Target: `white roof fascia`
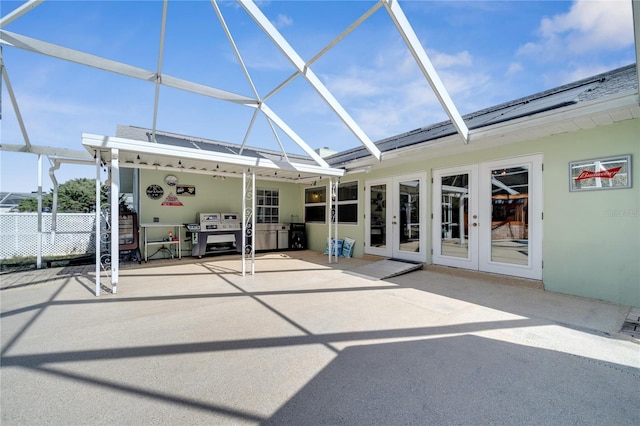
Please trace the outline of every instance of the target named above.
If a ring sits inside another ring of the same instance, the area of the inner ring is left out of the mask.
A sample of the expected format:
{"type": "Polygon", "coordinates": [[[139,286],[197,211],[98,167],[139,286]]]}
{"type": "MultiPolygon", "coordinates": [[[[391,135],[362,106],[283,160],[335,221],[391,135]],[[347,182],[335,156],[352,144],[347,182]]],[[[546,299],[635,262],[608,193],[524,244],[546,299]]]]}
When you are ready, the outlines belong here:
{"type": "Polygon", "coordinates": [[[350,130],[376,159],[380,159],[380,151],[331,93],[286,40],[255,4],[252,0],[238,0],[245,10],[281,51],[304,77],[350,130]]]}
{"type": "Polygon", "coordinates": [[[409,22],[403,12],[397,0],[381,0],[395,25],[415,59],[419,67],[435,93],[445,111],[456,128],[457,132],[462,138],[465,144],[469,142],[469,130],[448,93],[409,22]]]}
{"type": "Polygon", "coordinates": [[[530,116],[521,117],[517,119],[480,128],[475,130],[471,130],[470,137],[470,141],[477,142],[483,139],[492,138],[508,133],[534,128],[544,127],[561,122],[625,108],[634,108],[640,111],[640,97],[637,92],[631,93],[627,92],[626,94],[611,96],[589,102],[581,103],[577,105],[547,111],[530,116]]]}
{"type": "Polygon", "coordinates": [[[45,1],[43,0],[31,0],[26,2],[8,14],[0,20],[0,29],[16,20],[26,13],[32,10],[39,5],[45,1]]]}
{"type": "MultiPolygon", "coordinates": [[[[553,110],[505,122],[470,130],[470,139],[476,147],[483,141],[494,141],[504,135],[520,131],[526,131],[532,128],[539,128],[603,113],[619,110],[633,109],[632,117],[636,118],[640,117],[640,96],[632,91],[622,95],[593,101],[575,106],[566,107],[561,110],[553,110]]],[[[382,152],[382,163],[400,157],[405,157],[426,150],[435,150],[453,144],[458,136],[450,135],[444,137],[427,141],[395,150],[382,152]]],[[[376,163],[369,158],[360,158],[346,163],[341,163],[342,166],[346,166],[348,170],[369,166],[375,166],[376,163]]],[[[532,140],[531,136],[525,140],[532,140]]]]}
{"type": "Polygon", "coordinates": [[[92,156],[85,151],[75,150],[65,148],[57,147],[40,146],[34,145],[27,149],[26,145],[10,144],[1,143],[0,147],[0,151],[15,152],[23,152],[41,155],[71,158],[83,160],[92,158],[92,156]]]}
{"type": "Polygon", "coordinates": [[[636,61],[636,74],[638,81],[638,89],[640,93],[640,0],[632,0],[632,7],[633,23],[635,39],[636,61]]]}
{"type": "Polygon", "coordinates": [[[200,84],[195,83],[166,75],[158,76],[155,72],[97,56],[10,32],[0,29],[0,43],[41,54],[111,72],[155,83],[159,78],[161,84],[183,90],[214,98],[244,105],[257,105],[257,100],[200,84]]]}
{"type": "MultiPolygon", "coordinates": [[[[115,137],[82,133],[82,143],[89,152],[96,150],[107,150],[116,149],[144,154],[160,155],[178,159],[207,161],[214,163],[222,163],[251,168],[263,168],[277,170],[284,169],[275,162],[269,159],[206,151],[199,149],[160,144],[115,137]]],[[[296,163],[288,163],[293,169],[300,172],[331,176],[340,176],[344,175],[344,170],[296,163]]]]}

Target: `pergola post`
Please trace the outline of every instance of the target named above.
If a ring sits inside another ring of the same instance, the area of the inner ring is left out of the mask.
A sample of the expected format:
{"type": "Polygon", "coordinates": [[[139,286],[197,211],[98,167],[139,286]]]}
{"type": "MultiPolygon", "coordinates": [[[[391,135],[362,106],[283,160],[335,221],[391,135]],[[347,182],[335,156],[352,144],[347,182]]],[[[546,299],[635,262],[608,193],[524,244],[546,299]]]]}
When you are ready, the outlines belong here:
{"type": "Polygon", "coordinates": [[[119,149],[111,149],[111,156],[110,177],[111,183],[110,187],[111,215],[111,245],[110,249],[111,255],[111,274],[112,294],[117,294],[117,285],[119,277],[119,149]]]}
{"type": "Polygon", "coordinates": [[[329,183],[329,215],[330,217],[328,229],[329,263],[338,262],[339,253],[337,252],[338,242],[338,220],[337,197],[337,192],[338,180],[334,181],[331,177],[329,183]]]}
{"type": "Polygon", "coordinates": [[[101,209],[100,188],[101,184],[100,179],[100,152],[96,150],[95,153],[96,168],[95,189],[96,202],[95,213],[95,253],[96,257],[95,264],[95,295],[100,296],[101,261],[101,209]]]}
{"type": "Polygon", "coordinates": [[[243,176],[242,215],[242,276],[246,276],[246,258],[247,254],[251,254],[251,275],[255,275],[255,172],[252,171],[250,183],[247,180],[247,172],[243,171],[243,176]],[[247,244],[247,238],[251,237],[251,243],[247,244]],[[247,206],[247,201],[249,201],[251,205],[247,206]]]}

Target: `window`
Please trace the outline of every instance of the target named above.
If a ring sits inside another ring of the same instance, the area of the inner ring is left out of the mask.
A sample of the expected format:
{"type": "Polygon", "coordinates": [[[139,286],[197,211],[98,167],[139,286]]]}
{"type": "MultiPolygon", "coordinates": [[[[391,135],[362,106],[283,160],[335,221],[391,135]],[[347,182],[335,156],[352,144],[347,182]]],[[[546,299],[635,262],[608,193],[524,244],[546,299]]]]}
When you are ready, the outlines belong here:
{"type": "Polygon", "coordinates": [[[257,207],[256,223],[279,223],[279,190],[276,188],[256,188],[256,209],[257,207]]]}
{"type": "Polygon", "coordinates": [[[340,183],[338,186],[338,198],[337,202],[338,214],[338,219],[339,223],[348,224],[358,224],[358,181],[351,181],[353,182],[340,183]]]}
{"type": "Polygon", "coordinates": [[[326,194],[326,187],[305,188],[305,222],[315,222],[324,223],[326,220],[326,203],[327,199],[326,194]]]}

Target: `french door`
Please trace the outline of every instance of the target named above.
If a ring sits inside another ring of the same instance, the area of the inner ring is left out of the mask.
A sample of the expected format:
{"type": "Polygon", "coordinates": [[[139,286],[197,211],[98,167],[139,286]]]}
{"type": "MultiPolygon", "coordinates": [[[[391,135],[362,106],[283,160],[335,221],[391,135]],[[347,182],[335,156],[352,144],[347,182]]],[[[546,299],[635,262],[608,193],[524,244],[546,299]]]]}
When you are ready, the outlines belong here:
{"type": "Polygon", "coordinates": [[[420,173],[366,182],[365,209],[365,253],[418,262],[426,262],[426,202],[425,173],[420,173]]]}
{"type": "Polygon", "coordinates": [[[542,279],[542,155],[523,157],[475,164],[433,171],[433,263],[437,264],[534,279],[542,279]]]}

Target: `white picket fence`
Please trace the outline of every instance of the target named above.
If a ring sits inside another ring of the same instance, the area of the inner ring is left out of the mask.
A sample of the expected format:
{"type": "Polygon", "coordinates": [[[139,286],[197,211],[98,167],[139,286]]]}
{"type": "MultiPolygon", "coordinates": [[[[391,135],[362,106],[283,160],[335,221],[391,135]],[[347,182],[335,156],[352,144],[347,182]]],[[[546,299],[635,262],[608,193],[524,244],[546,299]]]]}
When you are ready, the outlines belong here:
{"type": "MultiPolygon", "coordinates": [[[[81,255],[95,253],[95,213],[58,213],[56,220],[56,232],[54,237],[51,233],[52,213],[42,213],[42,257],[54,256],[81,255]]],[[[0,259],[8,259],[16,257],[23,257],[38,256],[38,213],[0,213],[0,259]]]]}

